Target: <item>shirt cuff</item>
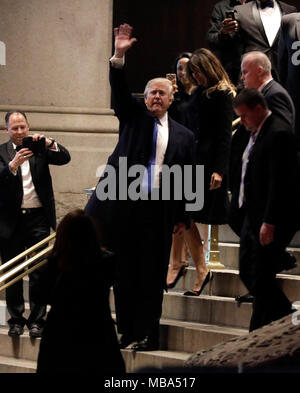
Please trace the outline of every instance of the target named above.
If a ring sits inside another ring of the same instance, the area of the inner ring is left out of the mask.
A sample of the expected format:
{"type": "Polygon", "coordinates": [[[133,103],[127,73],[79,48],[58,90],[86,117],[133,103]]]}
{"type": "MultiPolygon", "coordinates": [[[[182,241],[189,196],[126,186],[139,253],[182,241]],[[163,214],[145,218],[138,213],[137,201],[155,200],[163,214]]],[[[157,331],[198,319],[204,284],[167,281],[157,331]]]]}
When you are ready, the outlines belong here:
{"type": "Polygon", "coordinates": [[[11,167],[11,160],[8,164],[9,169],[11,173],[15,176],[17,175],[17,170],[13,170],[11,167]]]}
{"type": "Polygon", "coordinates": [[[110,60],[112,67],[119,69],[123,68],[125,63],[125,57],[123,56],[122,58],[118,58],[114,56],[113,55],[110,59],[110,60]]]}

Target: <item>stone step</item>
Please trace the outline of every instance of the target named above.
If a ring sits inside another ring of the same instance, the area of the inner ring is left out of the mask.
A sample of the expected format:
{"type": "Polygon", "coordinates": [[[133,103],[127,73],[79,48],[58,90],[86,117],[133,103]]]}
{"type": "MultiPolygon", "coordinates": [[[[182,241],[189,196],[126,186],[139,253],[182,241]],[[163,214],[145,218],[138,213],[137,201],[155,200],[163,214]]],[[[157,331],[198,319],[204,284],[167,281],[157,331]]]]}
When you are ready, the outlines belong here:
{"type": "Polygon", "coordinates": [[[185,361],[189,356],[190,358],[190,353],[183,352],[169,351],[165,351],[161,350],[155,351],[135,352],[129,349],[121,350],[126,366],[126,373],[133,373],[138,371],[143,368],[160,369],[167,367],[182,367],[185,361]]]}
{"type": "Polygon", "coordinates": [[[205,349],[217,344],[228,340],[237,336],[240,336],[248,333],[248,329],[242,329],[199,323],[180,321],[176,321],[162,318],[160,322],[160,347],[165,350],[172,351],[176,351],[192,353],[205,349]]]}
{"type": "MultiPolygon", "coordinates": [[[[239,264],[238,260],[239,256],[239,244],[230,242],[231,243],[221,242],[220,240],[219,245],[220,257],[220,261],[224,266],[225,268],[230,269],[239,269],[239,264]]],[[[294,255],[297,261],[297,266],[293,269],[283,272],[285,273],[294,275],[300,275],[300,248],[292,247],[288,247],[287,250],[294,255]]],[[[190,263],[193,264],[192,258],[189,259],[190,263]]]]}
{"type": "Polygon", "coordinates": [[[0,373],[35,373],[36,371],[36,363],[37,362],[28,360],[11,358],[11,357],[0,356],[0,373]]]}
{"type": "MultiPolygon", "coordinates": [[[[239,243],[239,238],[232,230],[229,226],[230,225],[220,225],[219,228],[219,242],[232,243],[239,243]]],[[[291,241],[289,246],[293,248],[300,248],[300,231],[296,232],[296,233],[291,241]]]]}
{"type": "Polygon", "coordinates": [[[187,296],[183,296],[183,292],[170,292],[164,296],[163,305],[162,318],[192,322],[247,329],[248,328],[252,311],[252,304],[246,303],[238,304],[233,298],[217,296],[201,295],[197,297],[187,296]]]}
{"type": "Polygon", "coordinates": [[[12,337],[8,336],[8,327],[0,327],[0,355],[6,357],[17,359],[21,359],[28,360],[36,362],[39,350],[40,338],[31,338],[27,329],[25,328],[24,334],[18,337],[12,337]]]}
{"type": "MultiPolygon", "coordinates": [[[[224,269],[220,270],[212,269],[214,277],[212,283],[212,294],[216,296],[229,297],[235,297],[238,295],[242,295],[248,292],[248,291],[240,279],[238,270],[228,269],[224,269]]],[[[300,300],[300,276],[280,273],[277,276],[278,283],[290,300],[292,302],[300,300]]],[[[196,277],[196,267],[190,266],[183,277],[178,281],[175,288],[167,290],[172,292],[189,290],[193,288],[196,277]]],[[[209,292],[209,285],[207,284],[202,293],[208,296],[209,292]]]]}

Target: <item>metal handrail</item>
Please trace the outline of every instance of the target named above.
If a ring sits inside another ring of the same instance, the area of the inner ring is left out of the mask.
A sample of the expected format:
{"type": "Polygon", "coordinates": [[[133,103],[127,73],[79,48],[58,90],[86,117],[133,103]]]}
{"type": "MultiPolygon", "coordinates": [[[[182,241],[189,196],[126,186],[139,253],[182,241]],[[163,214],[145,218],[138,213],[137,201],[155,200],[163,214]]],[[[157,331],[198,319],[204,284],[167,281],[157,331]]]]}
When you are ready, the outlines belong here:
{"type": "MultiPolygon", "coordinates": [[[[0,291],[8,287],[42,266],[46,263],[45,259],[33,266],[29,267],[32,263],[37,261],[51,251],[54,245],[50,245],[37,253],[33,256],[18,265],[13,267],[8,271],[4,273],[0,276],[0,291]],[[15,276],[17,273],[21,273],[19,275],[15,276]],[[4,282],[10,279],[12,279],[8,282],[4,282]],[[22,270],[26,269],[26,271],[22,270]]],[[[22,259],[40,247],[56,237],[56,233],[55,232],[50,235],[44,239],[8,261],[0,266],[0,272],[2,272],[21,259],[22,259]]]]}

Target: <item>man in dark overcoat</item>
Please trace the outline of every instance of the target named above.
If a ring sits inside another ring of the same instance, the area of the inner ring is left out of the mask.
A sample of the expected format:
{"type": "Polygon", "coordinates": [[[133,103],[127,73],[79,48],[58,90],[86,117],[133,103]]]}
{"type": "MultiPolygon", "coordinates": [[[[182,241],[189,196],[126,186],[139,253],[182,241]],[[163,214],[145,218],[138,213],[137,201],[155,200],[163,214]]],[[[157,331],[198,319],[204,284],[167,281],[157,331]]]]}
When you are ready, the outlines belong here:
{"type": "Polygon", "coordinates": [[[117,283],[114,289],[118,329],[121,334],[120,347],[124,348],[135,341],[134,350],[154,350],[159,348],[159,322],[162,310],[163,291],[165,286],[173,229],[181,231],[189,222],[185,208],[184,197],[176,200],[172,191],[168,200],[161,198],[161,189],[164,184],[162,173],[159,169],[163,165],[169,167],[176,165],[182,169],[193,162],[194,137],[190,131],[167,116],[167,110],[173,99],[173,89],[171,84],[166,78],[157,78],[148,82],[144,94],[145,107],[130,94],[125,78],[124,55],[137,39],[131,37],[132,27],[126,24],[114,29],[115,37],[115,54],[110,60],[110,80],[115,112],[119,120],[119,140],[107,163],[107,168],[113,169],[117,176],[103,175],[98,184],[85,209],[86,213],[98,218],[106,244],[117,256],[117,283]],[[144,198],[134,198],[130,192],[134,181],[127,176],[133,167],[139,165],[149,168],[150,161],[157,169],[150,181],[152,189],[145,192],[144,198]],[[105,183],[109,189],[113,184],[117,194],[103,199],[105,183]],[[159,197],[155,200],[151,197],[155,189],[159,197]],[[125,160],[128,171],[123,166],[125,160]]]}

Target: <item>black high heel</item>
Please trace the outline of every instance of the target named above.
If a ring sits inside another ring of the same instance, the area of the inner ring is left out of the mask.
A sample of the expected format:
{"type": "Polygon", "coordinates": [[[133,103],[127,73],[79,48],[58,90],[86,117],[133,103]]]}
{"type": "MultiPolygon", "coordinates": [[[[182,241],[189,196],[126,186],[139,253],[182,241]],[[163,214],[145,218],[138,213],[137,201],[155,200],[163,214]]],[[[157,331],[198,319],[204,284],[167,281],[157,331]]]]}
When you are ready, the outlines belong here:
{"type": "Polygon", "coordinates": [[[208,274],[207,274],[203,283],[200,289],[201,290],[195,291],[188,291],[183,294],[186,296],[199,296],[207,284],[208,282],[209,284],[209,295],[212,295],[212,287],[213,273],[209,270],[208,274]]]}
{"type": "Polygon", "coordinates": [[[167,287],[169,289],[174,288],[180,278],[185,275],[185,274],[187,270],[185,266],[182,266],[179,271],[175,279],[172,283],[168,284],[167,287]]]}

